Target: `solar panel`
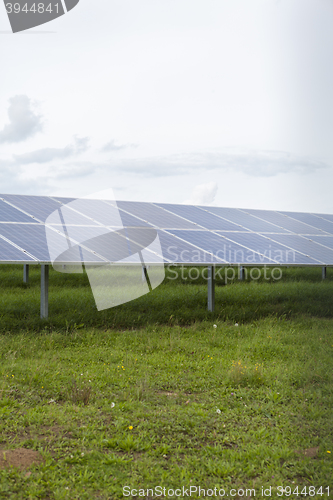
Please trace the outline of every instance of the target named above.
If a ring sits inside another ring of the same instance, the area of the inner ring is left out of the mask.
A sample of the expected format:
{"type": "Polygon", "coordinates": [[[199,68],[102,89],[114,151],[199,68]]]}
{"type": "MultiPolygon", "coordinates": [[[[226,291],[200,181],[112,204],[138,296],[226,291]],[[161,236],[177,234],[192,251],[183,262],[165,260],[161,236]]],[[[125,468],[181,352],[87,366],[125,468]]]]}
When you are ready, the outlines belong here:
{"type": "Polygon", "coordinates": [[[312,235],[311,240],[319,244],[327,247],[331,249],[333,249],[333,236],[313,236],[312,235]]]}
{"type": "Polygon", "coordinates": [[[45,237],[45,227],[41,224],[0,224],[0,235],[5,237],[9,240],[34,256],[39,261],[50,261],[50,259],[45,237]]]}
{"type": "Polygon", "coordinates": [[[333,215],[331,214],[311,214],[314,215],[327,221],[333,222],[333,215]]]}
{"type": "Polygon", "coordinates": [[[24,281],[28,279],[29,264],[41,264],[41,318],[48,317],[48,265],[52,264],[56,270],[63,272],[82,272],[84,263],[98,311],[132,300],[153,289],[161,283],[165,276],[163,264],[188,265],[198,265],[208,267],[208,310],[214,311],[214,265],[250,266],[309,265],[323,267],[322,276],[326,276],[326,266],[333,265],[333,215],[231,208],[177,205],[158,203],[81,199],[60,197],[9,195],[0,195],[0,263],[24,263],[24,281]],[[120,274],[115,265],[122,265],[120,274]],[[142,282],[141,267],[145,277],[142,282]],[[140,267],[138,274],[135,265],[140,267]]]}
{"type": "Polygon", "coordinates": [[[333,234],[333,220],[332,222],[325,220],[320,217],[316,216],[312,214],[292,212],[279,212],[282,214],[304,223],[305,223],[328,233],[333,234]]]}
{"type": "Polygon", "coordinates": [[[22,210],[40,221],[45,222],[46,218],[55,210],[59,207],[59,203],[46,196],[34,196],[12,195],[0,195],[0,197],[7,201],[19,209],[22,210]]]}
{"type": "Polygon", "coordinates": [[[91,225],[93,223],[100,224],[109,227],[120,227],[124,226],[129,227],[149,227],[149,225],[136,217],[123,211],[117,210],[116,205],[104,200],[76,199],[72,199],[59,197],[53,198],[65,205],[61,208],[62,212],[68,214],[65,218],[67,224],[91,225]]]}
{"type": "Polygon", "coordinates": [[[310,225],[291,218],[286,215],[277,212],[264,210],[245,210],[249,213],[261,219],[275,224],[280,227],[297,234],[311,235],[314,234],[323,234],[323,231],[315,228],[310,225]]]}
{"type": "Polygon", "coordinates": [[[173,235],[163,231],[158,231],[158,233],[163,251],[163,256],[166,261],[177,264],[190,264],[218,263],[222,264],[226,262],[201,248],[173,235]]]}
{"type": "Polygon", "coordinates": [[[30,262],[33,263],[34,259],[2,238],[0,234],[0,256],[2,262],[7,263],[11,262],[24,263],[30,262]]]}
{"type": "Polygon", "coordinates": [[[0,223],[3,222],[25,222],[30,223],[34,221],[34,220],[31,216],[26,215],[10,205],[1,200],[0,201],[0,212],[1,216],[0,223]]]}
{"type": "MultiPolygon", "coordinates": [[[[242,229],[240,226],[209,213],[207,213],[199,208],[194,206],[179,205],[161,204],[155,204],[158,206],[164,208],[170,212],[175,214],[187,220],[192,222],[196,225],[206,229],[213,230],[238,231],[242,229]]],[[[181,227],[184,229],[186,227],[181,227]]]]}
{"type": "MultiPolygon", "coordinates": [[[[138,254],[151,245],[158,234],[155,229],[141,231],[137,228],[125,228],[112,231],[106,231],[98,235],[94,234],[87,238],[87,234],[84,235],[84,242],[79,239],[78,244],[69,246],[57,256],[56,260],[62,262],[64,257],[68,258],[76,255],[80,248],[82,248],[83,260],[85,262],[87,254],[92,261],[91,251],[97,255],[102,256],[105,262],[117,263],[121,261],[129,263],[136,263],[141,264],[140,258],[138,254]]],[[[150,255],[151,261],[156,263],[157,259],[154,254],[150,255]]],[[[82,233],[80,233],[79,237],[82,237],[82,233]]]]}
{"type": "MultiPolygon", "coordinates": [[[[129,263],[133,255],[132,263],[138,263],[138,258],[137,253],[142,251],[151,245],[157,235],[156,229],[150,228],[111,228],[92,226],[66,226],[66,230],[61,230],[62,234],[71,240],[67,243],[66,238],[60,237],[60,244],[65,241],[64,247],[60,253],[56,249],[55,252],[58,261],[62,261],[64,257],[73,256],[80,246],[85,256],[88,251],[100,256],[106,261],[115,263],[124,259],[129,263]]],[[[58,242],[59,236],[54,232],[48,232],[48,240],[52,249],[54,246],[53,241],[58,242]]],[[[152,262],[157,262],[156,256],[150,252],[149,256],[152,262]]],[[[57,226],[50,226],[51,229],[57,226]]]]}
{"type": "Polygon", "coordinates": [[[100,200],[78,199],[74,201],[62,206],[62,212],[65,212],[65,222],[69,224],[73,223],[72,221],[77,213],[81,214],[87,217],[86,223],[89,223],[89,219],[105,226],[118,227],[122,227],[122,223],[119,212],[117,208],[100,200]]]}
{"type": "MultiPolygon", "coordinates": [[[[137,215],[142,220],[155,227],[166,229],[195,229],[197,225],[183,218],[171,213],[156,205],[145,202],[125,202],[121,201],[116,204],[121,211],[126,211],[137,215]]],[[[120,213],[123,220],[123,212],[120,213]]]]}
{"type": "Polygon", "coordinates": [[[273,240],[286,246],[293,250],[303,253],[316,260],[323,265],[328,265],[333,263],[333,250],[324,247],[319,245],[315,242],[310,239],[297,235],[272,235],[272,240],[273,240]]]}
{"type": "Polygon", "coordinates": [[[63,204],[67,204],[76,200],[76,198],[64,197],[50,197],[50,198],[59,202],[63,204]]]}
{"type": "Polygon", "coordinates": [[[232,208],[214,207],[205,207],[201,206],[200,208],[205,211],[216,215],[236,224],[240,226],[238,230],[248,230],[256,232],[270,232],[287,233],[288,231],[278,226],[268,222],[260,219],[246,212],[239,209],[232,208]]]}
{"type": "Polygon", "coordinates": [[[71,207],[71,204],[67,205],[62,205],[58,204],[58,209],[54,211],[49,215],[45,221],[46,224],[70,225],[89,226],[93,225],[98,227],[100,224],[92,218],[79,212],[71,207]]]}
{"type": "Polygon", "coordinates": [[[249,259],[251,256],[251,264],[257,263],[260,264],[270,264],[275,263],[275,261],[244,246],[231,241],[221,234],[217,234],[209,231],[195,230],[197,231],[185,230],[170,230],[169,232],[187,242],[200,248],[206,252],[211,253],[216,257],[229,264],[234,264],[250,262],[249,259]]]}
{"type": "Polygon", "coordinates": [[[163,257],[165,263],[187,264],[226,263],[248,265],[254,264],[317,265],[333,265],[333,214],[312,214],[261,210],[179,205],[156,203],[119,201],[116,205],[109,201],[58,197],[13,195],[0,195],[0,262],[52,262],[46,236],[52,234],[55,239],[51,255],[61,255],[67,262],[81,262],[85,259],[89,262],[113,262],[124,259],[128,262],[138,263],[138,253],[145,251],[147,262],[156,263],[163,257]],[[152,249],[144,250],[150,235],[158,235],[161,246],[158,252],[152,249]]]}
{"type": "Polygon", "coordinates": [[[279,264],[292,265],[320,265],[320,262],[301,253],[287,247],[280,243],[278,243],[272,239],[276,234],[263,233],[262,235],[254,233],[243,233],[219,232],[217,233],[226,237],[226,238],[246,247],[251,250],[243,264],[251,265],[251,260],[252,252],[256,252],[269,258],[273,261],[279,264]]]}

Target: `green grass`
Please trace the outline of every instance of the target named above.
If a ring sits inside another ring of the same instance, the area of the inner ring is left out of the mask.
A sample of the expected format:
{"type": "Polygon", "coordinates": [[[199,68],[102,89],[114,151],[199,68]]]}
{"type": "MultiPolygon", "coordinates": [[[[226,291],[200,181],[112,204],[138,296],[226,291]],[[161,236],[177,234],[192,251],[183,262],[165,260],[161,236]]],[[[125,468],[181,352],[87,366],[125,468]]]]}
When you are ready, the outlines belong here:
{"type": "MultiPolygon", "coordinates": [[[[286,269],[280,281],[234,282],[225,287],[218,279],[216,289],[216,309],[213,314],[206,310],[207,290],[203,279],[191,283],[188,279],[167,280],[150,294],[116,308],[97,312],[86,276],[50,273],[50,319],[39,320],[39,269],[31,268],[29,285],[22,284],[22,266],[0,266],[0,451],[21,448],[39,451],[45,461],[26,470],[7,468],[0,470],[0,499],[123,499],[123,487],[148,489],[157,486],[175,489],[185,487],[237,489],[255,488],[257,497],[262,497],[260,488],[272,486],[272,498],[287,498],[278,494],[277,486],[299,488],[299,495],[304,498],[328,498],[327,490],[311,495],[309,486],[333,488],[333,383],[333,273],[329,268],[327,281],[321,282],[321,269],[286,269]],[[304,486],[308,494],[300,495],[304,486]]],[[[165,498],[161,496],[140,496],[136,498],[165,498]]],[[[193,492],[191,498],[200,498],[193,492]]]]}

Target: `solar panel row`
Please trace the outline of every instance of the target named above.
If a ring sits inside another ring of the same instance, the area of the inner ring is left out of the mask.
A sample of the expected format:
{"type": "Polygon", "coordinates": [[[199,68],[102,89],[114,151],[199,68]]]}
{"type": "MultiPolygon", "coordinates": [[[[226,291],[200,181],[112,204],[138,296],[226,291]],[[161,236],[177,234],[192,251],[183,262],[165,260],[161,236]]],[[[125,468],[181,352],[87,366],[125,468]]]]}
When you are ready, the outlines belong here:
{"type": "MultiPolygon", "coordinates": [[[[137,244],[145,248],[143,235],[149,228],[155,230],[159,237],[164,262],[179,264],[206,264],[277,265],[333,265],[333,215],[228,208],[120,201],[115,204],[107,201],[43,196],[0,195],[0,262],[50,263],[52,259],[46,235],[52,235],[53,248],[51,253],[63,255],[64,262],[82,261],[95,262],[116,262],[122,254],[127,262],[137,262],[133,249],[138,249],[137,244]]],[[[156,263],[156,252],[148,249],[148,263],[156,263]]]]}

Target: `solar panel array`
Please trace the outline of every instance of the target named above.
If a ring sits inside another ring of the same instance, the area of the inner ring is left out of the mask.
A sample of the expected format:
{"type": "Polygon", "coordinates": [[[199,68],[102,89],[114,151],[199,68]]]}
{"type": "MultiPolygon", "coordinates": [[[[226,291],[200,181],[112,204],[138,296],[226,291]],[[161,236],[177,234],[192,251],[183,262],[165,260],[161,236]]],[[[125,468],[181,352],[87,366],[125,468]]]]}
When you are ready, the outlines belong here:
{"type": "Polygon", "coordinates": [[[145,252],[145,264],[153,264],[163,259],[163,263],[203,265],[213,264],[228,265],[333,265],[333,215],[215,207],[140,202],[120,201],[116,204],[110,201],[39,196],[11,195],[3,194],[0,198],[0,263],[44,264],[53,262],[47,239],[48,234],[57,234],[56,244],[51,253],[61,253],[64,262],[118,263],[122,259],[129,263],[137,263],[136,250],[146,248],[148,239],[154,234],[159,236],[161,255],[150,249],[145,252]]]}

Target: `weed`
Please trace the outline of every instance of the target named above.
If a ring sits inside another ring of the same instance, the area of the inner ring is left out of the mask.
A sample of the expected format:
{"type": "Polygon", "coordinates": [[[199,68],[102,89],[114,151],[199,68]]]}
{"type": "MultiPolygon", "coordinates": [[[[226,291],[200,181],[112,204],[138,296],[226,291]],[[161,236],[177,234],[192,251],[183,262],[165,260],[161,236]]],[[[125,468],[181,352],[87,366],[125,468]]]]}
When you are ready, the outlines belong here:
{"type": "Polygon", "coordinates": [[[86,406],[89,403],[90,397],[92,393],[92,387],[89,385],[84,383],[79,385],[77,383],[75,379],[73,379],[67,393],[68,395],[69,400],[75,404],[82,403],[86,406]]]}
{"type": "Polygon", "coordinates": [[[232,367],[229,376],[231,383],[236,386],[257,386],[265,384],[265,379],[264,374],[263,363],[257,363],[253,366],[249,366],[249,360],[246,364],[241,360],[236,361],[232,361],[232,367]]]}

